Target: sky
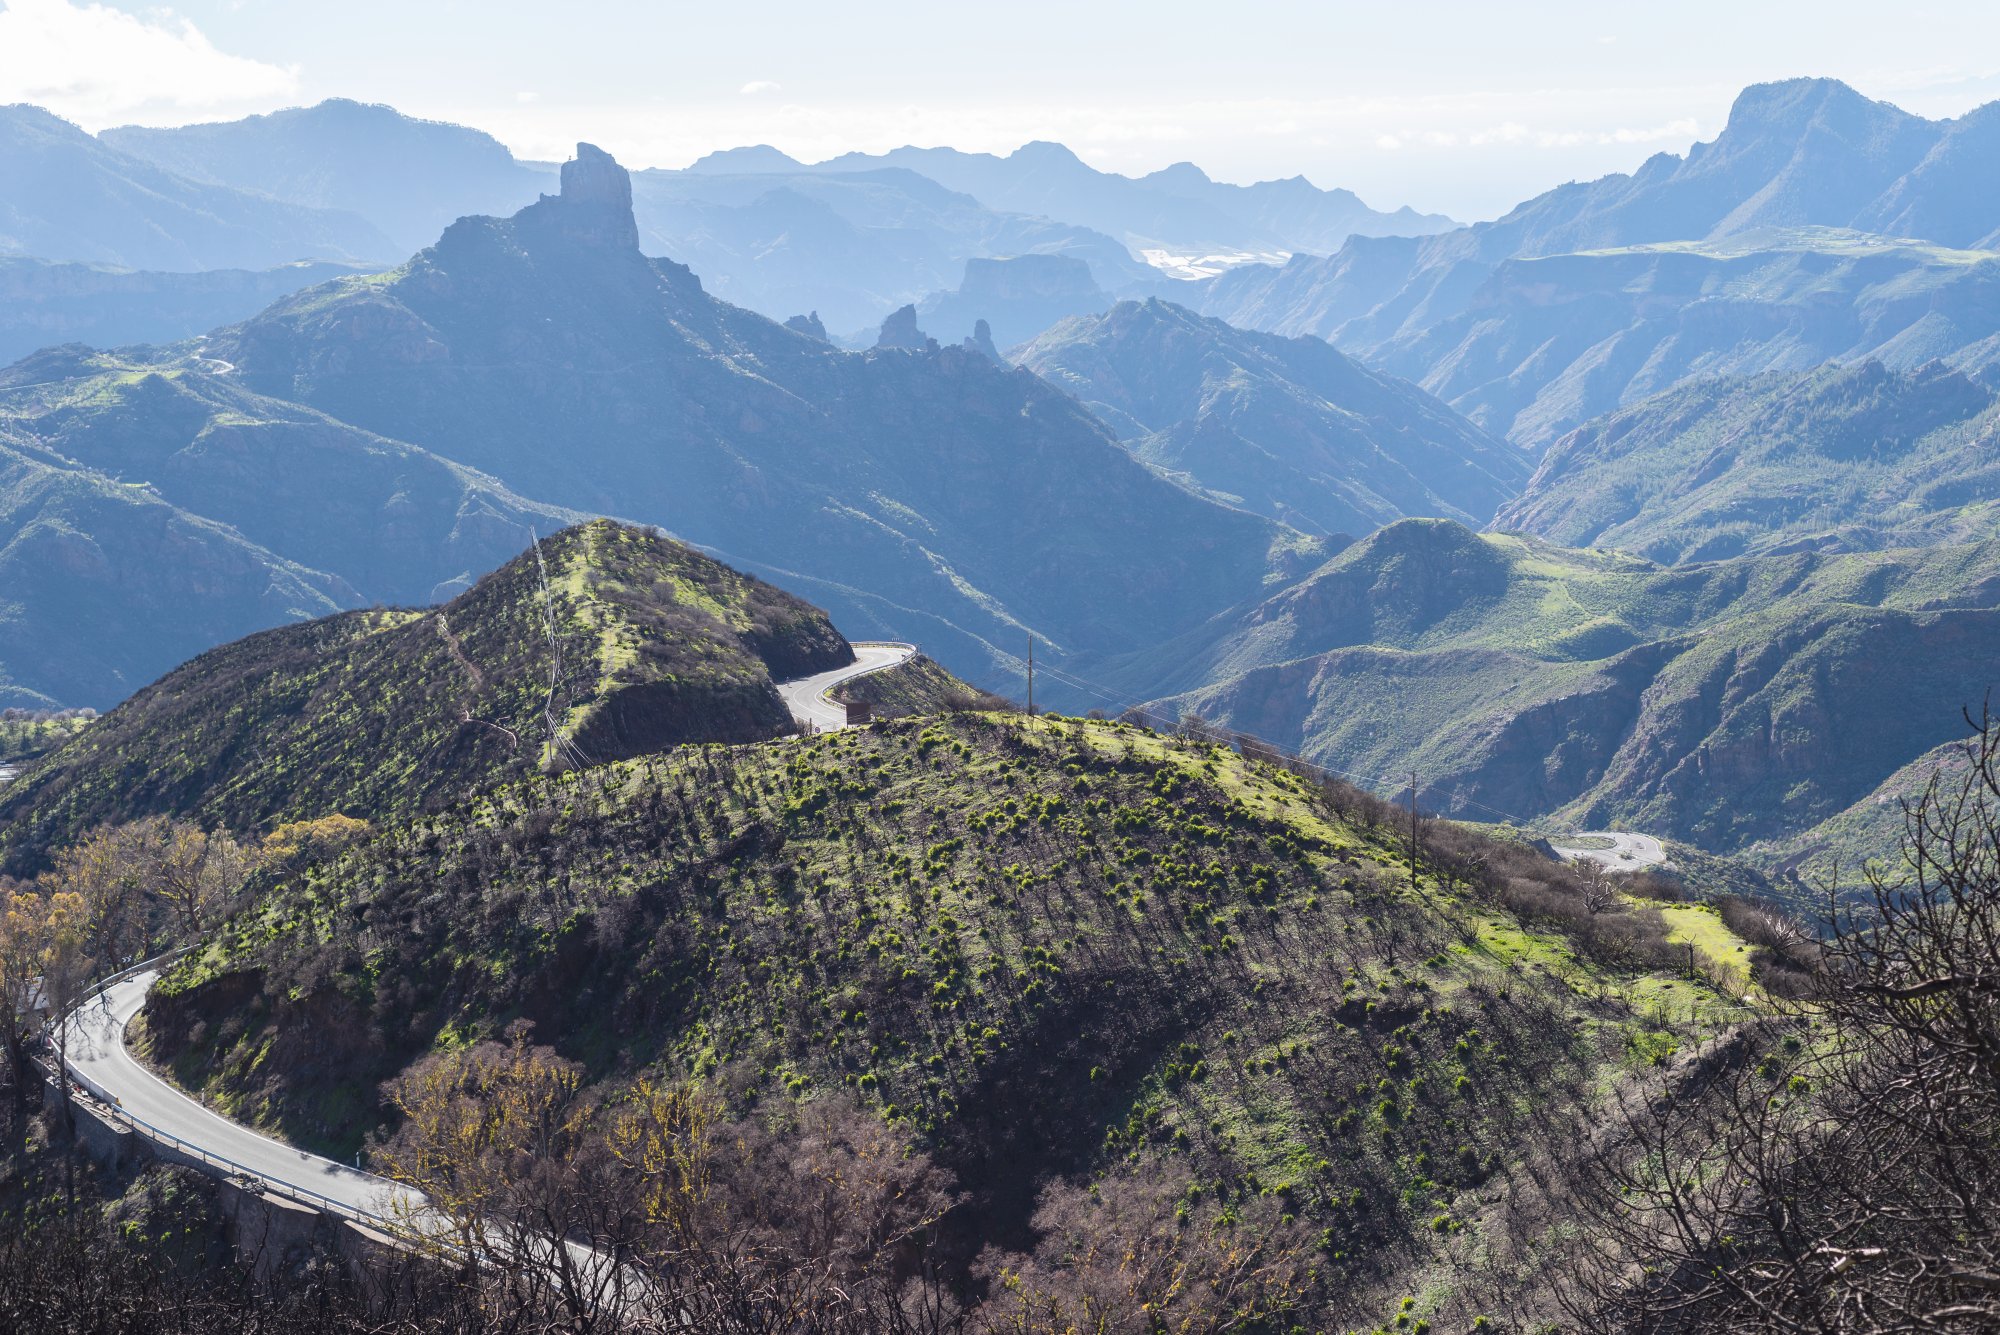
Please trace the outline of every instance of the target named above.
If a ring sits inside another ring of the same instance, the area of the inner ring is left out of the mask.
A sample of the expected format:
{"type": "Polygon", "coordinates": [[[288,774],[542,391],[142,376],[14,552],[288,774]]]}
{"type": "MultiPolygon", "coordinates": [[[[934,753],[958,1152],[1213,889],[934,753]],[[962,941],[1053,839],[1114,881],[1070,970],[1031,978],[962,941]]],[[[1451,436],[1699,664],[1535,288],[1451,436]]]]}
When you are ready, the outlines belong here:
{"type": "Polygon", "coordinates": [[[489,130],[524,158],[562,159],[578,139],[598,143],[631,167],[678,167],[713,149],[768,142],[807,161],[910,143],[1004,153],[1031,139],[1059,139],[1096,167],[1133,174],[1192,160],[1218,179],[1241,182],[1302,174],[1320,187],[1349,187],[1378,209],[1407,205],[1468,221],[1488,217],[1561,182],[1621,171],[1717,134],[1742,86],[1771,79],[1824,74],[1922,115],[1951,116],[2000,97],[2000,5],[1990,0],[1635,2],[1620,0],[1223,1],[1013,0],[1005,4],[636,0],[188,0],[175,5],[0,0],[0,102],[39,103],[87,128],[225,119],[341,95],[489,130]]]}

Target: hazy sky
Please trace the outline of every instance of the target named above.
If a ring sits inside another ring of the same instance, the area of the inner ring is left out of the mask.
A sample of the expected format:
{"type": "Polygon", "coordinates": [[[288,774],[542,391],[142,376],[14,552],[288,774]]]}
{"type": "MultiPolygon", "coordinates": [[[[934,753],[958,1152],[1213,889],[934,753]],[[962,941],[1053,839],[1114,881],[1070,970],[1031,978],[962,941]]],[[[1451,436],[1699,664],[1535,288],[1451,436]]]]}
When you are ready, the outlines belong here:
{"type": "Polygon", "coordinates": [[[1032,138],[1061,139],[1098,167],[1137,174],[1184,158],[1235,182],[1302,173],[1321,186],[1346,185],[1380,208],[1406,203],[1472,220],[1568,179],[1590,178],[1715,135],[1743,84],[1804,74],[1829,75],[1926,116],[1954,115],[2000,95],[2000,5],[1991,1],[1683,0],[1671,4],[1560,0],[1226,1],[1014,0],[1010,3],[601,0],[188,0],[176,5],[0,0],[0,101],[39,102],[93,130],[117,123],[177,124],[346,96],[486,128],[523,156],[561,158],[576,139],[594,140],[632,166],[680,166],[712,148],[767,141],[805,159],[913,143],[1005,152],[1032,138]]]}

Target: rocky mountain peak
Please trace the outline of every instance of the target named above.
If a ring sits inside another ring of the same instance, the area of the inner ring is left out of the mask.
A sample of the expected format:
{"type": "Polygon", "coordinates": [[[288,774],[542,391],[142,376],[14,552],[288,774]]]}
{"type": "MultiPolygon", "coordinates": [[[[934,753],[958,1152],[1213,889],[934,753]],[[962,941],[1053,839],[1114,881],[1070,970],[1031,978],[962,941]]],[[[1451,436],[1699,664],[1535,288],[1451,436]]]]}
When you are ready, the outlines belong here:
{"type": "Polygon", "coordinates": [[[611,156],[593,144],[579,142],[575,157],[561,166],[560,217],[564,234],[599,245],[637,250],[639,242],[633,211],[630,173],[611,156]]]}
{"type": "Polygon", "coordinates": [[[924,350],[931,342],[919,327],[915,305],[904,305],[883,320],[875,347],[913,350],[924,350]]]}

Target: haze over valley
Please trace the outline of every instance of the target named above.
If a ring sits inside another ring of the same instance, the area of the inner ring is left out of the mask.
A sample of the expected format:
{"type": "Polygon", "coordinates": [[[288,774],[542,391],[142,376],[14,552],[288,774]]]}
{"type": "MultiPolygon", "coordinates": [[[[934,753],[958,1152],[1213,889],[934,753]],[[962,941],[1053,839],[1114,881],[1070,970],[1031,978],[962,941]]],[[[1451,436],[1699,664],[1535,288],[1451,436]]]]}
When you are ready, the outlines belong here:
{"type": "MultiPolygon", "coordinates": [[[[950,1332],[1408,1330],[1984,1330],[2000,1320],[1992,1245],[2000,761],[2000,238],[2000,92],[1963,70],[1906,109],[1832,76],[1632,88],[1635,108],[1686,96],[1670,132],[1407,129],[1336,147],[1319,121],[1359,124],[1405,92],[1279,108],[1295,58],[1271,53],[1271,117],[1250,131],[1232,66],[1189,77],[1188,131],[1105,71],[1016,73],[1125,103],[1090,122],[991,106],[911,72],[907,124],[979,126],[962,144],[885,142],[867,102],[750,79],[734,123],[686,92],[683,125],[639,134],[607,51],[602,138],[531,153],[582,104],[523,90],[484,128],[318,91],[348,57],[268,14],[169,15],[9,0],[0,49],[0,134],[0,960],[12,1136],[0,1158],[0,1326],[105,1330],[950,1332]],[[1385,153],[1514,154],[1532,140],[1555,162],[1625,164],[1458,217],[1385,153]],[[81,42],[126,76],[59,72],[81,42]],[[1280,143],[1300,169],[1250,180],[1280,143]]],[[[1180,70],[1193,37],[1150,34],[1118,59],[1180,70]]],[[[504,6],[472,42],[533,45],[539,19],[504,6]]],[[[1384,62],[1405,61],[1417,19],[1368,19],[1384,62]]],[[[1447,57],[1399,76],[1440,117],[1447,57]]],[[[1660,38],[1659,68],[1738,68],[1660,38]]],[[[1745,19],[1745,52],[1794,50],[1762,17],[1745,19]]],[[[1541,99],[1501,75],[1460,101],[1541,99]]],[[[1592,60],[1641,69],[1607,32],[1592,60]]]]}

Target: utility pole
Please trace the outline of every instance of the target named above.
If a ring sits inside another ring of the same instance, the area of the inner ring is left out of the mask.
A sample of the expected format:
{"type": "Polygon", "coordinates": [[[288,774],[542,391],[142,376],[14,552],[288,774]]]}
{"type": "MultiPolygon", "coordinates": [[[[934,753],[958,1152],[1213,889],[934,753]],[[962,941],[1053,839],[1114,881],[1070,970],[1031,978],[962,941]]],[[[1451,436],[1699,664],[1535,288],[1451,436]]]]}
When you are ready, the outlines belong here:
{"type": "Polygon", "coordinates": [[[1034,641],[1031,633],[1027,638],[1028,651],[1027,660],[1027,713],[1032,717],[1035,713],[1033,691],[1034,665],[1033,648],[1034,641]]]}
{"type": "Polygon", "coordinates": [[[1410,777],[1410,884],[1413,892],[1417,889],[1418,867],[1418,847],[1417,772],[1413,770],[1410,777]]]}

